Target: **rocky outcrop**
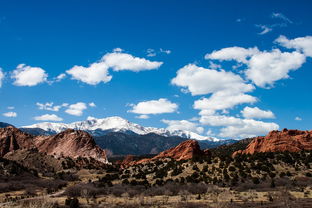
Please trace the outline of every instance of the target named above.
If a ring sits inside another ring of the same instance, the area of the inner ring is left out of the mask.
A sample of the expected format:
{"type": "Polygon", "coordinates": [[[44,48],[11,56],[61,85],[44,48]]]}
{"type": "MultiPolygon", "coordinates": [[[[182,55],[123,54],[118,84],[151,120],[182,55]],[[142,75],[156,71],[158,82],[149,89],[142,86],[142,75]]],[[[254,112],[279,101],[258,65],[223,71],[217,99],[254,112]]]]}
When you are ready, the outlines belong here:
{"type": "Polygon", "coordinates": [[[187,140],[183,142],[179,144],[179,145],[168,150],[164,151],[160,153],[152,159],[169,158],[171,158],[177,160],[177,161],[182,160],[186,160],[191,159],[196,156],[202,156],[204,155],[204,151],[201,150],[199,145],[197,141],[195,140],[187,140]]]}
{"type": "Polygon", "coordinates": [[[21,149],[28,149],[37,148],[39,152],[41,152],[58,157],[67,157],[76,158],[81,157],[88,158],[92,158],[103,163],[108,163],[105,151],[98,146],[96,144],[93,138],[87,133],[83,131],[77,130],[73,130],[69,129],[58,134],[53,136],[38,136],[36,137],[29,134],[25,133],[14,127],[10,126],[11,127],[1,128],[0,131],[0,155],[1,157],[10,152],[21,149]]]}
{"type": "Polygon", "coordinates": [[[285,151],[294,152],[298,152],[302,150],[312,150],[312,131],[308,131],[292,130],[285,129],[281,131],[274,130],[264,137],[257,137],[252,140],[245,150],[240,150],[233,153],[233,156],[236,156],[238,154],[253,154],[259,152],[281,152],[285,151]]]}
{"type": "MultiPolygon", "coordinates": [[[[195,140],[187,140],[172,148],[164,151],[152,158],[148,158],[142,159],[136,162],[134,161],[128,162],[128,167],[130,164],[130,166],[135,164],[146,163],[155,160],[167,158],[171,158],[177,160],[177,161],[184,160],[193,159],[191,158],[207,156],[211,155],[210,151],[207,149],[203,151],[201,150],[199,145],[197,141],[195,140]]],[[[130,161],[130,158],[126,159],[130,161]]]]}
{"type": "Polygon", "coordinates": [[[15,150],[22,149],[29,149],[34,147],[34,137],[31,135],[23,132],[12,126],[9,126],[4,128],[0,128],[0,157],[4,156],[7,153],[15,150]]]}
{"type": "Polygon", "coordinates": [[[50,155],[54,155],[59,156],[75,158],[82,157],[89,158],[93,158],[104,163],[107,163],[107,160],[106,156],[105,151],[98,147],[92,137],[87,133],[80,130],[76,130],[68,129],[53,136],[40,136],[36,137],[35,144],[40,152],[45,152],[50,155]]]}

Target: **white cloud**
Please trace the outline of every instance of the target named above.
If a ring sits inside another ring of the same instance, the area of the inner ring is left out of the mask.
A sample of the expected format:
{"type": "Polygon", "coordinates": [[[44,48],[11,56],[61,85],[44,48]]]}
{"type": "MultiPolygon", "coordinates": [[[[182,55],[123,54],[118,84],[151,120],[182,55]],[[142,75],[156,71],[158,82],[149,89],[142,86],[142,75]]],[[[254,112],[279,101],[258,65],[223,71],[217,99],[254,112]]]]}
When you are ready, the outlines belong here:
{"type": "Polygon", "coordinates": [[[163,53],[167,54],[171,54],[171,50],[167,50],[160,48],[160,52],[163,53]]]}
{"type": "Polygon", "coordinates": [[[103,62],[113,69],[114,71],[118,71],[127,70],[137,72],[147,70],[153,70],[159,68],[163,63],[164,62],[151,61],[147,60],[147,59],[135,57],[130,54],[124,53],[109,53],[105,55],[104,55],[101,60],[103,62]]]}
{"type": "Polygon", "coordinates": [[[185,120],[167,120],[163,119],[162,122],[168,125],[167,129],[170,130],[184,130],[194,132],[200,134],[202,134],[204,130],[204,128],[199,126],[196,124],[192,122],[185,120]]]}
{"type": "Polygon", "coordinates": [[[16,108],[13,106],[8,106],[7,109],[12,110],[16,108]]]}
{"type": "Polygon", "coordinates": [[[60,110],[60,108],[64,107],[66,106],[60,105],[54,105],[54,103],[53,102],[41,103],[37,102],[36,104],[40,110],[41,110],[55,111],[56,112],[60,110]]]}
{"type": "Polygon", "coordinates": [[[113,52],[119,53],[125,51],[123,49],[119,48],[115,48],[114,50],[113,48],[113,52]]]}
{"type": "Polygon", "coordinates": [[[295,117],[296,122],[297,121],[301,121],[302,119],[303,118],[296,116],[298,117],[295,117]]]}
{"type": "Polygon", "coordinates": [[[252,56],[248,63],[248,68],[245,72],[248,79],[252,80],[257,86],[262,87],[273,86],[274,82],[278,80],[287,78],[289,77],[288,73],[292,70],[296,70],[301,67],[305,60],[305,56],[302,54],[295,51],[293,52],[282,52],[278,49],[275,49],[270,52],[261,52],[252,56]]]}
{"type": "Polygon", "coordinates": [[[219,136],[224,137],[238,137],[242,138],[253,137],[266,134],[270,131],[279,129],[279,125],[275,123],[271,122],[266,122],[258,121],[251,119],[242,119],[242,125],[237,125],[229,126],[225,127],[220,130],[219,136]]]}
{"type": "Polygon", "coordinates": [[[43,115],[34,117],[35,120],[40,121],[62,121],[63,119],[54,114],[45,114],[43,115]]]}
{"type": "Polygon", "coordinates": [[[247,94],[241,93],[236,93],[238,94],[233,93],[221,92],[217,92],[212,95],[208,98],[202,98],[198,100],[195,101],[193,106],[195,110],[196,109],[201,110],[201,114],[214,114],[215,111],[219,110],[223,110],[230,109],[237,105],[245,103],[253,103],[257,102],[257,98],[253,96],[247,94]]]}
{"type": "Polygon", "coordinates": [[[2,114],[4,115],[2,116],[9,117],[17,117],[17,113],[15,112],[7,112],[2,114]]]}
{"type": "Polygon", "coordinates": [[[276,13],[273,12],[272,14],[272,18],[278,18],[283,20],[288,23],[292,24],[293,22],[283,14],[281,13],[276,12],[276,13]]]}
{"type": "Polygon", "coordinates": [[[140,116],[136,116],[136,118],[141,119],[148,119],[150,117],[147,115],[138,115],[140,116]]]}
{"type": "Polygon", "coordinates": [[[272,31],[272,28],[266,25],[256,25],[256,27],[260,28],[262,31],[257,34],[262,35],[263,35],[268,33],[272,31]]]}
{"type": "Polygon", "coordinates": [[[48,74],[47,76],[46,72],[41,68],[39,67],[34,67],[28,66],[24,64],[21,64],[17,66],[17,67],[12,73],[11,78],[15,79],[14,83],[13,84],[17,86],[34,86],[47,81],[48,74]]]}
{"type": "Polygon", "coordinates": [[[88,67],[79,66],[75,66],[69,70],[65,71],[72,76],[72,79],[78,80],[91,85],[95,85],[100,83],[101,82],[107,83],[107,82],[111,81],[112,77],[113,76],[109,75],[108,68],[107,64],[103,62],[99,62],[97,63],[93,63],[88,67]]]}
{"type": "Polygon", "coordinates": [[[5,76],[4,73],[3,74],[1,67],[0,70],[0,87],[2,87],[2,80],[3,80],[5,76]]]}
{"type": "Polygon", "coordinates": [[[245,83],[243,79],[238,75],[231,72],[227,72],[222,70],[220,71],[199,67],[193,64],[190,64],[185,66],[177,71],[177,76],[171,80],[171,83],[178,86],[185,87],[193,95],[201,95],[219,92],[221,91],[233,93],[248,92],[254,89],[253,85],[245,83]]]}
{"type": "MultiPolygon", "coordinates": [[[[293,70],[296,70],[302,66],[306,59],[305,55],[302,54],[296,51],[290,52],[281,52],[278,48],[271,51],[259,51],[256,47],[252,48],[231,47],[229,48],[224,48],[220,50],[211,52],[213,53],[205,55],[205,59],[230,60],[234,60],[240,63],[244,63],[248,67],[245,71],[247,78],[260,87],[272,87],[275,81],[289,77],[288,73],[293,70]]],[[[300,39],[289,40],[283,36],[281,36],[275,41],[286,47],[291,48],[295,48],[302,51],[306,54],[312,55],[312,39],[307,37],[300,39]]]]}
{"type": "Polygon", "coordinates": [[[58,75],[55,79],[56,82],[59,82],[65,78],[66,78],[66,74],[64,73],[62,73],[58,75]]]}
{"type": "Polygon", "coordinates": [[[216,126],[239,126],[243,125],[243,121],[242,119],[230,116],[220,115],[202,115],[200,119],[200,123],[205,124],[203,125],[216,126]]]}
{"type": "Polygon", "coordinates": [[[141,102],[135,105],[132,104],[132,110],[128,111],[130,112],[138,114],[146,115],[149,114],[153,114],[172,113],[178,110],[178,105],[164,98],[160,98],[159,100],[153,100],[141,102]]]}
{"type": "Polygon", "coordinates": [[[77,102],[76,104],[72,104],[67,107],[69,108],[65,110],[65,112],[71,115],[77,116],[81,116],[82,115],[84,110],[87,109],[87,105],[85,103],[81,102],[77,102]]]}
{"type": "Polygon", "coordinates": [[[205,55],[205,59],[210,59],[214,60],[227,61],[234,60],[238,62],[247,63],[247,58],[251,57],[253,55],[258,53],[259,51],[257,47],[251,48],[245,49],[247,48],[238,47],[234,46],[236,47],[232,47],[224,48],[220,50],[216,50],[209,54],[207,54],[205,55]]]}
{"type": "Polygon", "coordinates": [[[115,71],[129,70],[132,71],[137,72],[145,70],[153,70],[158,68],[164,63],[162,62],[150,61],[143,58],[138,58],[126,53],[121,53],[119,49],[114,49],[115,52],[105,54],[99,62],[93,63],[88,67],[80,66],[75,66],[65,72],[72,76],[72,79],[78,80],[91,85],[96,85],[102,82],[106,83],[111,81],[112,77],[109,73],[109,68],[111,68],[115,71]]]}
{"type": "Polygon", "coordinates": [[[209,62],[209,68],[212,69],[220,69],[223,67],[219,64],[215,64],[214,62],[210,61],[209,62]]]}
{"type": "Polygon", "coordinates": [[[279,127],[276,123],[272,123],[259,121],[251,119],[243,119],[230,116],[218,115],[212,115],[208,116],[201,116],[200,123],[204,124],[202,125],[217,126],[224,126],[224,127],[220,129],[220,131],[219,136],[224,137],[232,137],[236,138],[237,137],[241,138],[252,137],[266,134],[270,131],[278,129],[279,127]]]}
{"type": "Polygon", "coordinates": [[[96,104],[93,102],[92,102],[88,104],[90,107],[96,107],[96,104]]]}
{"type": "Polygon", "coordinates": [[[241,112],[243,116],[243,117],[248,118],[275,118],[275,116],[272,111],[268,110],[267,111],[259,109],[258,107],[253,107],[255,108],[249,107],[248,106],[244,108],[241,112]]]}
{"type": "Polygon", "coordinates": [[[289,40],[288,38],[282,35],[281,35],[274,41],[285,47],[290,49],[293,48],[299,51],[304,53],[307,56],[312,57],[312,36],[301,37],[289,40]]]}
{"type": "Polygon", "coordinates": [[[156,53],[154,49],[147,49],[147,55],[148,57],[152,57],[156,56],[156,53]]]}

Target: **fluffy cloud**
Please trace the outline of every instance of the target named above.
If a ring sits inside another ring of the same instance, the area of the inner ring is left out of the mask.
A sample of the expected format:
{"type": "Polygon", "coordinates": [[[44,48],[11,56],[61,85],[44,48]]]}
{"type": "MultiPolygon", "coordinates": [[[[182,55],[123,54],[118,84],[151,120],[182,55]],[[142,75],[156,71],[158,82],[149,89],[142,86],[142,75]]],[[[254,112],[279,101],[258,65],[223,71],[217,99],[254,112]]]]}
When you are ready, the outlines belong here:
{"type": "Polygon", "coordinates": [[[201,114],[213,114],[217,110],[223,110],[232,108],[237,105],[245,103],[253,103],[257,102],[257,98],[250,95],[245,94],[241,93],[235,94],[236,93],[218,92],[207,98],[202,98],[198,100],[195,101],[193,106],[195,110],[196,109],[201,110],[201,114]]]}
{"type": "Polygon", "coordinates": [[[279,125],[275,123],[271,122],[266,122],[258,121],[251,119],[242,119],[242,123],[241,125],[237,125],[229,126],[225,127],[220,130],[219,136],[224,137],[236,137],[245,138],[258,136],[267,134],[270,131],[279,129],[279,125]]]}
{"type": "Polygon", "coordinates": [[[241,111],[242,115],[246,118],[275,118],[275,116],[272,111],[267,110],[269,111],[262,110],[257,107],[252,108],[247,106],[248,107],[246,107],[241,111]]]}
{"type": "Polygon", "coordinates": [[[75,66],[69,70],[65,71],[72,76],[72,79],[78,80],[91,85],[95,85],[100,83],[101,82],[108,83],[112,78],[113,77],[109,75],[107,63],[99,62],[98,63],[94,63],[92,64],[88,67],[79,66],[75,66]]]}
{"type": "Polygon", "coordinates": [[[54,114],[45,114],[43,115],[34,117],[35,120],[40,121],[62,121],[63,119],[54,114]]]}
{"type": "Polygon", "coordinates": [[[28,66],[24,64],[21,64],[17,66],[17,67],[12,73],[11,78],[15,79],[14,83],[13,84],[17,86],[34,86],[47,81],[48,74],[47,76],[46,72],[41,68],[39,67],[34,67],[28,66]]]}
{"type": "Polygon", "coordinates": [[[40,110],[44,110],[53,111],[57,112],[58,111],[63,107],[66,107],[68,104],[65,103],[61,105],[54,105],[54,103],[53,102],[41,103],[37,102],[36,104],[40,110]]]}
{"type": "Polygon", "coordinates": [[[220,130],[219,136],[224,137],[232,137],[236,138],[237,137],[241,138],[252,137],[265,134],[272,130],[275,130],[279,128],[279,127],[276,123],[264,122],[251,119],[243,119],[230,116],[218,115],[210,115],[208,116],[202,116],[200,119],[200,123],[211,126],[224,126],[220,130]]]}
{"type": "MultiPolygon", "coordinates": [[[[234,60],[240,63],[244,63],[247,67],[245,71],[246,77],[250,80],[256,85],[264,88],[273,86],[274,82],[279,80],[284,79],[289,77],[288,73],[293,70],[296,70],[302,66],[306,59],[305,55],[301,53],[296,51],[290,52],[281,52],[278,48],[271,51],[260,51],[256,48],[251,48],[231,47],[229,48],[224,48],[206,55],[205,58],[208,59],[214,59],[222,61],[225,60],[234,60]]],[[[303,51],[305,54],[312,55],[312,40],[310,36],[304,38],[300,38],[292,40],[288,40],[285,36],[281,36],[275,41],[288,48],[295,48],[300,51],[303,51]]]]}
{"type": "Polygon", "coordinates": [[[4,74],[2,71],[1,67],[0,70],[0,87],[2,87],[2,80],[3,80],[5,75],[4,74]]]}
{"type": "Polygon", "coordinates": [[[238,62],[247,63],[247,58],[259,52],[258,48],[257,47],[251,48],[245,49],[247,48],[237,47],[227,47],[229,48],[224,48],[220,50],[216,50],[209,54],[207,54],[205,55],[205,59],[212,59],[216,60],[227,61],[234,60],[238,62]]]}
{"type": "Polygon", "coordinates": [[[4,115],[2,116],[9,117],[17,117],[17,113],[15,112],[7,112],[2,114],[4,115]]]}
{"type": "Polygon", "coordinates": [[[177,71],[177,76],[171,80],[171,83],[178,86],[185,87],[193,95],[201,95],[213,93],[220,92],[220,91],[233,93],[248,92],[254,89],[253,85],[245,83],[243,79],[238,75],[233,74],[235,73],[230,72],[222,71],[224,70],[219,71],[212,69],[208,69],[201,67],[199,67],[193,64],[190,64],[185,66],[177,71]]]}
{"type": "Polygon", "coordinates": [[[230,116],[220,115],[204,115],[200,118],[199,122],[205,125],[214,126],[234,126],[243,125],[243,121],[242,119],[230,116]]]}
{"type": "Polygon", "coordinates": [[[170,130],[184,130],[199,133],[197,134],[202,134],[204,132],[204,128],[199,126],[196,124],[192,122],[185,120],[162,120],[162,122],[168,125],[167,129],[170,130]]]}
{"type": "Polygon", "coordinates": [[[174,112],[178,109],[178,105],[174,103],[173,103],[168,100],[164,98],[160,98],[159,100],[153,100],[141,102],[135,105],[132,105],[132,110],[128,111],[130,112],[138,114],[146,115],[149,114],[155,114],[170,113],[174,112]]]}
{"type": "Polygon", "coordinates": [[[77,102],[79,103],[69,105],[68,107],[69,108],[65,110],[65,112],[71,115],[77,116],[81,116],[82,115],[84,110],[87,109],[87,105],[86,104],[82,102],[77,102]]]}
{"type": "Polygon", "coordinates": [[[147,70],[153,70],[159,68],[163,63],[164,62],[151,61],[147,60],[147,59],[135,57],[130,54],[124,53],[109,53],[103,56],[101,61],[105,63],[115,71],[129,70],[132,71],[137,72],[147,70]]]}
{"type": "Polygon", "coordinates": [[[145,70],[151,70],[159,68],[163,63],[154,61],[154,62],[141,58],[135,57],[129,54],[120,52],[116,50],[112,53],[108,53],[102,57],[102,58],[99,62],[93,63],[89,67],[79,66],[75,66],[69,70],[65,71],[72,76],[72,79],[78,80],[91,85],[95,85],[101,82],[107,83],[107,82],[111,81],[112,77],[109,73],[109,68],[111,68],[115,71],[129,70],[132,71],[137,72],[145,70]]]}
{"type": "Polygon", "coordinates": [[[287,37],[281,35],[281,36],[274,41],[277,43],[278,43],[284,47],[289,48],[289,49],[293,48],[299,51],[304,53],[307,56],[312,57],[312,36],[301,37],[289,40],[287,37]]]}
{"type": "Polygon", "coordinates": [[[93,102],[92,102],[88,104],[90,107],[96,107],[96,104],[93,102]]]}
{"type": "Polygon", "coordinates": [[[257,86],[262,87],[273,86],[274,82],[278,80],[287,78],[289,77],[288,73],[292,70],[296,70],[301,67],[305,60],[305,56],[297,51],[291,52],[281,52],[278,48],[269,52],[261,52],[252,56],[248,63],[248,68],[245,72],[248,79],[252,80],[257,86]]]}

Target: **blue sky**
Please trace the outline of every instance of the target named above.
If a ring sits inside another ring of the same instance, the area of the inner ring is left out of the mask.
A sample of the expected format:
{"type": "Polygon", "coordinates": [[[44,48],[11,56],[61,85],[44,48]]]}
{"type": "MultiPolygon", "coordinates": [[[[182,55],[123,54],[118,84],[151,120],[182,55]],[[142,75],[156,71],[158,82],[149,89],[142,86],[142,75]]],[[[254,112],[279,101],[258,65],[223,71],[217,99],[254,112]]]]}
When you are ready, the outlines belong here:
{"type": "Polygon", "coordinates": [[[0,120],[17,126],[28,125],[48,119],[65,122],[84,120],[89,116],[100,118],[111,116],[120,116],[137,123],[147,126],[178,128],[195,131],[200,134],[226,138],[242,137],[265,134],[268,130],[287,128],[311,129],[312,117],[311,75],[312,27],[311,3],[307,1],[154,1],[36,1],[12,1],[0,2],[0,65],[2,73],[0,93],[0,120]]]}

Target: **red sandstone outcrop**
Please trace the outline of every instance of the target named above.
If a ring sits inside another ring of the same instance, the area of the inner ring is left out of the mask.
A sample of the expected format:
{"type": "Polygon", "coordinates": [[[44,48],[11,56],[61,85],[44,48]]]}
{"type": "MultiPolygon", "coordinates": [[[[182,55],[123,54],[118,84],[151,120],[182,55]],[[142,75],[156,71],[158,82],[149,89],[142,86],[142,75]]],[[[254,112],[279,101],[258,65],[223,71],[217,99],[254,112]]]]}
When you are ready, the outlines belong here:
{"type": "Polygon", "coordinates": [[[61,156],[74,158],[83,157],[88,158],[92,158],[96,160],[104,163],[108,163],[105,151],[98,146],[96,144],[93,138],[87,133],[83,131],[69,129],[60,133],[56,135],[50,136],[38,136],[36,137],[29,134],[24,133],[18,129],[13,127],[0,128],[0,156],[2,156],[9,152],[19,149],[28,149],[37,148],[41,152],[60,157],[61,156]]]}
{"type": "Polygon", "coordinates": [[[0,128],[0,157],[4,156],[7,153],[15,150],[22,149],[29,149],[33,147],[34,147],[33,138],[33,136],[23,132],[12,126],[9,126],[5,128],[0,128]]]}
{"type": "Polygon", "coordinates": [[[283,131],[279,131],[275,130],[270,132],[269,134],[264,137],[257,137],[252,140],[245,150],[240,150],[233,153],[233,156],[240,154],[253,154],[259,152],[284,152],[282,151],[297,152],[303,150],[312,150],[312,131],[289,130],[285,129],[283,131]]]}
{"type": "Polygon", "coordinates": [[[190,159],[196,156],[203,156],[204,154],[205,153],[201,150],[199,145],[197,141],[195,140],[187,140],[183,142],[179,144],[179,145],[168,150],[166,150],[158,154],[157,156],[153,157],[153,159],[166,158],[170,158],[174,159],[178,161],[181,160],[185,160],[190,159]]]}
{"type": "Polygon", "coordinates": [[[160,153],[154,157],[149,159],[148,158],[140,160],[139,161],[130,163],[131,164],[136,164],[149,162],[153,160],[161,159],[166,158],[171,158],[177,160],[177,161],[182,160],[186,160],[191,159],[195,157],[201,157],[206,155],[210,155],[210,151],[206,150],[202,151],[197,141],[195,140],[186,140],[178,145],[178,146],[172,148],[164,151],[160,153]]]}

